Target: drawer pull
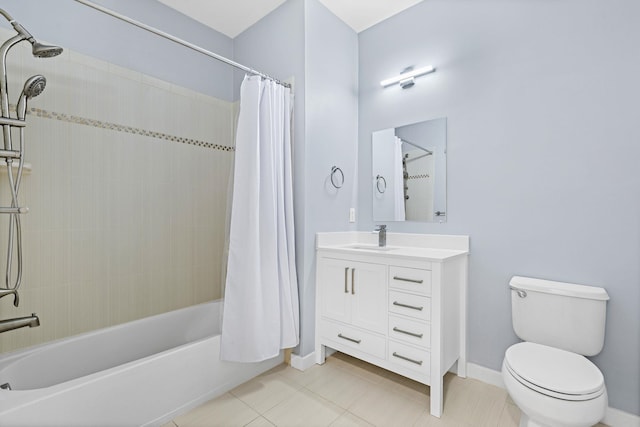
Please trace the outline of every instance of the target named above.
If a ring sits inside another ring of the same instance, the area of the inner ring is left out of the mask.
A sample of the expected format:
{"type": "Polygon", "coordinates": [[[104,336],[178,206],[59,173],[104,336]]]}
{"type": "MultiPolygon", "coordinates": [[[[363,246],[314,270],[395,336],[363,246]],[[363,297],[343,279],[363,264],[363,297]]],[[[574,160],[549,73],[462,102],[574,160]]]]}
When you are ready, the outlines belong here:
{"type": "Polygon", "coordinates": [[[393,352],[393,356],[406,361],[416,364],[421,366],[423,362],[424,361],[420,361],[409,358],[396,353],[397,352],[393,352]]]}
{"type": "Polygon", "coordinates": [[[403,330],[396,327],[395,328],[394,326],[393,331],[404,334],[419,338],[421,339],[423,336],[423,334],[420,334],[403,330]]]}
{"type": "Polygon", "coordinates": [[[344,292],[347,293],[348,293],[348,273],[349,267],[346,267],[345,270],[344,287],[344,292]]]}
{"type": "Polygon", "coordinates": [[[419,311],[422,311],[424,307],[421,306],[419,307],[405,304],[395,301],[394,300],[393,305],[397,306],[411,309],[419,311]]]}
{"type": "Polygon", "coordinates": [[[339,332],[338,337],[352,342],[359,344],[361,343],[361,340],[354,339],[343,335],[340,333],[339,332]]]}
{"type": "Polygon", "coordinates": [[[405,278],[397,276],[394,276],[393,279],[394,280],[409,282],[413,283],[422,284],[424,280],[420,279],[415,279],[405,278]]]}

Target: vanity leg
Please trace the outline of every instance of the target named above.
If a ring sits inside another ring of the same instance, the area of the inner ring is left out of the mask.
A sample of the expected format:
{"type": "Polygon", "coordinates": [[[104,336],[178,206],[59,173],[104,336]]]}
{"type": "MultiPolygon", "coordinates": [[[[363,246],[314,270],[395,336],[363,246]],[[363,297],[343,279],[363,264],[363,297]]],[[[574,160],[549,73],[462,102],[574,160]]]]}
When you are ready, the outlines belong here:
{"type": "Polygon", "coordinates": [[[443,408],[443,377],[439,376],[432,381],[430,388],[430,411],[431,415],[440,418],[442,414],[443,408]]]}
{"type": "Polygon", "coordinates": [[[326,355],[326,348],[324,345],[318,344],[316,347],[315,352],[316,364],[320,364],[321,365],[325,363],[326,355]]]}

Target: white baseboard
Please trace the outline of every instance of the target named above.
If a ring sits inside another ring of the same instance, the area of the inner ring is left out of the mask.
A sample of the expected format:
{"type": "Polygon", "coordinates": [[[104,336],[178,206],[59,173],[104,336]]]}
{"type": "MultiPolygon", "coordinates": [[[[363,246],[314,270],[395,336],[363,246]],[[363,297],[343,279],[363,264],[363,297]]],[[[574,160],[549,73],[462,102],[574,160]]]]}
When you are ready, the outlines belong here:
{"type": "MultiPolygon", "coordinates": [[[[294,354],[291,355],[291,366],[296,369],[303,371],[310,368],[310,367],[314,366],[315,362],[315,351],[305,356],[301,356],[294,354]]],[[[337,351],[329,347],[325,347],[325,358],[330,356],[337,351]]]]}
{"type": "Polygon", "coordinates": [[[305,371],[311,367],[315,364],[315,351],[305,356],[301,356],[294,354],[291,355],[291,366],[296,369],[301,371],[305,371]]]}
{"type": "Polygon", "coordinates": [[[603,423],[613,427],[640,427],[640,416],[628,413],[614,408],[608,407],[604,418],[603,423]]]}
{"type": "MultiPolygon", "coordinates": [[[[467,377],[475,379],[501,388],[505,388],[501,372],[495,370],[471,363],[467,363],[467,377]]],[[[608,407],[605,416],[605,418],[601,421],[605,424],[612,427],[640,427],[640,416],[625,412],[621,410],[610,407],[608,407]]]]}
{"type": "Polygon", "coordinates": [[[501,373],[501,372],[475,364],[471,363],[467,363],[467,377],[475,379],[504,389],[505,388],[501,373]]]}

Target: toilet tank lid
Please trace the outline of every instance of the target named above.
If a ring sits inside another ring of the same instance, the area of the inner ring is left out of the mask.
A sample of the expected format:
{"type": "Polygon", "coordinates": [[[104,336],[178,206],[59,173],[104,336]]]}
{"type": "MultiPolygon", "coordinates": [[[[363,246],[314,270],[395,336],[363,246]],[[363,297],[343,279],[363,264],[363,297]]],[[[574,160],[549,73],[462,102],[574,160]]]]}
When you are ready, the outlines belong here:
{"type": "Polygon", "coordinates": [[[596,300],[609,300],[609,296],[605,289],[598,287],[553,281],[519,276],[513,276],[509,283],[511,289],[520,290],[525,290],[558,295],[596,300]]]}

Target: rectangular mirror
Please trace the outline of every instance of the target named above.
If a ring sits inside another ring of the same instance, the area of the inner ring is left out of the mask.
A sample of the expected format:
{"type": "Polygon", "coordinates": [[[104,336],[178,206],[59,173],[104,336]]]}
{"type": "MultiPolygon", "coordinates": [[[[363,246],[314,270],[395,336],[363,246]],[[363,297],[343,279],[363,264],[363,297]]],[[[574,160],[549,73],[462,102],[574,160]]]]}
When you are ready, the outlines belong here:
{"type": "Polygon", "coordinates": [[[446,221],[446,118],[438,118],[408,125],[372,132],[372,156],[373,218],[376,222],[399,221],[442,222],[446,221]]]}

